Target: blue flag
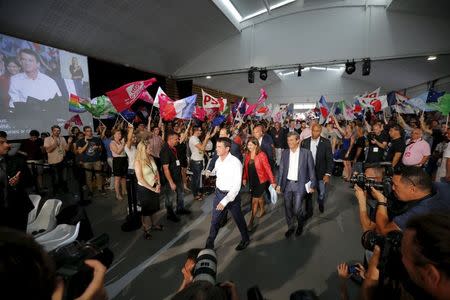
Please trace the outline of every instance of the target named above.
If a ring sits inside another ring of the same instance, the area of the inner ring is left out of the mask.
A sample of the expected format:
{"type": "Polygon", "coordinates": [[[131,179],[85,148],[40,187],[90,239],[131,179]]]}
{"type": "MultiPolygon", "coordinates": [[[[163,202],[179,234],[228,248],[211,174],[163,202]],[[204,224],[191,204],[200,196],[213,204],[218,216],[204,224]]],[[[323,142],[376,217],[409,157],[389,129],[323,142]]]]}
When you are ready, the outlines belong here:
{"type": "Polygon", "coordinates": [[[428,92],[428,93],[426,101],[427,103],[434,102],[438,102],[438,98],[439,98],[445,94],[445,92],[438,92],[433,89],[430,89],[428,92]]]}

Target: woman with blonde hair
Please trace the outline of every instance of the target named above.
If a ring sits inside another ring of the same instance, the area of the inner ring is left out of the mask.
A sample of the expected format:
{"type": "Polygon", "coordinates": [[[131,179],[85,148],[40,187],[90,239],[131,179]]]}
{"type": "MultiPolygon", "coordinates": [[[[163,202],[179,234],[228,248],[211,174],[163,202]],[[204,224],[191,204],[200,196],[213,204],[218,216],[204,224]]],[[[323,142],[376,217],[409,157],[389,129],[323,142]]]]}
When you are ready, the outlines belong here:
{"type": "Polygon", "coordinates": [[[256,217],[261,217],[265,214],[263,194],[268,188],[270,183],[275,189],[276,185],[276,182],[266,155],[260,148],[258,140],[254,137],[250,137],[247,142],[247,153],[245,157],[243,175],[243,185],[246,185],[248,179],[249,182],[252,200],[252,212],[248,227],[249,232],[253,230],[253,225],[255,216],[259,207],[260,212],[256,217]]]}
{"type": "Polygon", "coordinates": [[[159,194],[161,189],[161,185],[157,166],[154,159],[151,154],[152,149],[146,138],[138,144],[134,163],[136,178],[137,176],[137,198],[141,205],[142,223],[145,239],[150,239],[151,237],[150,231],[152,230],[163,231],[163,226],[155,222],[154,214],[159,211],[160,207],[159,194]]]}

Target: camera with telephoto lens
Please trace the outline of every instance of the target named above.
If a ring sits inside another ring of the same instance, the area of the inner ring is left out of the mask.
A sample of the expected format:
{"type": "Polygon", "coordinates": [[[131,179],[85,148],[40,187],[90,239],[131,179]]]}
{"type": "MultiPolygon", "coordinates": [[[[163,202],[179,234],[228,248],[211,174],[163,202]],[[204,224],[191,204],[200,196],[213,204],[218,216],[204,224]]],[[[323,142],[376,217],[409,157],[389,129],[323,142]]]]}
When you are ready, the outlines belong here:
{"type": "Polygon", "coordinates": [[[49,253],[55,263],[57,275],[62,277],[64,281],[64,294],[63,299],[74,299],[80,296],[91,282],[93,277],[93,270],[85,264],[85,260],[92,259],[100,261],[108,269],[113,260],[114,255],[108,247],[109,243],[109,236],[105,233],[86,242],[82,242],[76,241],[70,244],[58,248],[50,252],[49,253]]]}
{"type": "Polygon", "coordinates": [[[350,178],[350,182],[354,187],[355,183],[357,185],[364,190],[368,190],[372,187],[377,188],[375,189],[383,190],[384,186],[382,182],[378,182],[373,178],[368,178],[363,174],[355,174],[350,178]]]}
{"type": "Polygon", "coordinates": [[[393,172],[391,162],[382,162],[381,163],[371,164],[366,164],[364,167],[365,169],[370,168],[384,168],[384,175],[381,182],[377,181],[373,178],[368,178],[362,173],[353,174],[350,180],[350,182],[353,188],[355,184],[364,190],[370,190],[372,187],[383,192],[384,195],[390,195],[392,191],[392,176],[393,172]]]}
{"type": "Polygon", "coordinates": [[[214,285],[216,284],[217,266],[217,257],[215,251],[207,248],[200,251],[197,257],[197,261],[194,269],[193,276],[193,282],[200,281],[207,281],[214,285]]]}

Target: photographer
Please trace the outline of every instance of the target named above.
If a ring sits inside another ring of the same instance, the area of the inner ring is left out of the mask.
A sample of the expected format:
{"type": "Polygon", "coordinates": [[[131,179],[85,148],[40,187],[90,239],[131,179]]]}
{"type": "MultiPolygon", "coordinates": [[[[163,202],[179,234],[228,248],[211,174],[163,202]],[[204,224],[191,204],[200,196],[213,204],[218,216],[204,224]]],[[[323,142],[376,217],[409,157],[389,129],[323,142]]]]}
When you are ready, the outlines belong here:
{"type": "MultiPolygon", "coordinates": [[[[372,196],[377,200],[376,223],[376,231],[382,234],[386,234],[391,231],[398,230],[404,230],[408,220],[415,216],[433,212],[445,212],[450,211],[450,203],[446,199],[450,191],[449,185],[442,183],[437,183],[433,186],[431,179],[427,173],[422,168],[413,166],[408,166],[395,171],[393,178],[393,192],[398,200],[405,203],[406,207],[404,212],[396,216],[390,221],[388,215],[388,199],[378,190],[372,187],[370,189],[372,196]]],[[[355,185],[355,195],[359,202],[361,211],[361,204],[366,203],[366,196],[363,190],[357,185],[355,185]]],[[[372,222],[364,217],[360,214],[363,227],[366,226],[370,229],[373,228],[372,222]]]]}
{"type": "MultiPolygon", "coordinates": [[[[402,278],[401,283],[398,287],[401,294],[401,299],[449,299],[450,291],[450,246],[450,214],[429,214],[412,218],[407,224],[405,230],[401,243],[401,256],[402,266],[406,271],[408,276],[402,278]]],[[[379,246],[375,246],[374,253],[370,261],[361,290],[361,299],[381,299],[383,291],[380,289],[379,282],[381,275],[379,268],[382,251],[379,246]]]]}
{"type": "MultiPolygon", "coordinates": [[[[36,243],[32,237],[10,229],[0,227],[0,279],[3,299],[15,299],[58,300],[63,299],[64,289],[64,284],[62,280],[57,277],[55,269],[54,263],[41,246],[36,243]]],[[[93,269],[93,279],[80,297],[75,300],[100,300],[107,299],[107,295],[104,287],[104,280],[106,269],[99,261],[93,260],[86,260],[85,264],[93,269]]]]}

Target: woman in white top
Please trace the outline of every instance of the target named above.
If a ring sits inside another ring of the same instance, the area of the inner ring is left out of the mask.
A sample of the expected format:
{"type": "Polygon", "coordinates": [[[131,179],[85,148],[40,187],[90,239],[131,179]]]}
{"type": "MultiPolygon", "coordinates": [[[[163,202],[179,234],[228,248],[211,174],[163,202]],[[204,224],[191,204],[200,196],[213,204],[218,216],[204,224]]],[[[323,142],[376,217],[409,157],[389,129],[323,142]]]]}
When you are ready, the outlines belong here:
{"type": "Polygon", "coordinates": [[[115,191],[117,200],[121,201],[123,200],[123,196],[127,194],[126,189],[126,183],[127,165],[128,163],[125,151],[124,150],[125,146],[125,142],[122,137],[122,133],[119,129],[113,134],[113,139],[110,144],[110,148],[112,153],[113,161],[114,186],[115,191]]]}
{"type": "Polygon", "coordinates": [[[138,145],[134,164],[136,177],[138,182],[137,187],[137,198],[141,205],[142,223],[145,239],[150,239],[151,237],[150,231],[152,230],[163,231],[163,226],[155,223],[154,214],[160,210],[160,204],[159,195],[161,188],[160,180],[158,170],[154,159],[151,154],[151,148],[147,139],[140,142],[138,145]]]}

